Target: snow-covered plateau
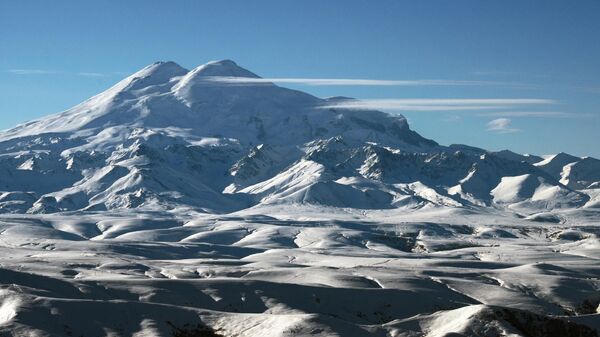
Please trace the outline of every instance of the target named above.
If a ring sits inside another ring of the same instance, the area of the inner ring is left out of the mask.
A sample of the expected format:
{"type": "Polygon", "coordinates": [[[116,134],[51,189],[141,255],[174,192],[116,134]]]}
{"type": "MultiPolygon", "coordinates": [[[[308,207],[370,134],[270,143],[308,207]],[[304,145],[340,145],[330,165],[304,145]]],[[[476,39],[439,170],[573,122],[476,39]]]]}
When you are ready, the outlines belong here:
{"type": "Polygon", "coordinates": [[[600,332],[600,160],[561,153],[553,156],[522,155],[509,151],[493,152],[465,145],[442,146],[412,131],[404,117],[377,111],[335,107],[352,99],[341,97],[323,99],[268,83],[229,60],[208,63],[189,71],[172,62],[154,62],[106,91],[62,113],[23,124],[0,134],[0,336],[222,336],[226,337],[325,336],[437,337],[463,336],[592,337],[600,332]]]}

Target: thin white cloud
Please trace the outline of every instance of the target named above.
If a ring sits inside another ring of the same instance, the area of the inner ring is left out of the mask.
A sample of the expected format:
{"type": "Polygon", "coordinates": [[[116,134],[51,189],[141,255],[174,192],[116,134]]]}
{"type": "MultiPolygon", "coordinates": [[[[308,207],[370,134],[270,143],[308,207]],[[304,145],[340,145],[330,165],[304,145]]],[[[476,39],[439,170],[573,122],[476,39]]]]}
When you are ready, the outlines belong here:
{"type": "Polygon", "coordinates": [[[311,78],[262,78],[240,77],[213,76],[204,78],[206,81],[230,84],[243,85],[252,85],[276,83],[283,84],[296,84],[312,86],[528,86],[525,84],[506,82],[481,81],[459,80],[426,79],[420,80],[391,80],[369,79],[311,78]]]}
{"type": "Polygon", "coordinates": [[[56,74],[59,72],[49,70],[37,69],[7,69],[6,72],[18,75],[41,75],[56,74]]]}
{"type": "Polygon", "coordinates": [[[344,99],[336,100],[322,106],[322,108],[333,108],[346,109],[369,110],[404,111],[462,111],[485,110],[506,109],[513,108],[517,106],[555,104],[557,101],[546,99],[520,99],[511,98],[507,99],[366,99],[362,100],[344,99]]]}
{"type": "MultiPolygon", "coordinates": [[[[78,72],[74,73],[50,70],[38,69],[9,69],[4,71],[16,75],[54,75],[58,74],[75,75],[85,77],[104,77],[109,76],[109,74],[97,72],[78,72]]],[[[115,72],[110,74],[114,75],[124,75],[124,73],[120,73],[115,72]]]]}
{"type": "MultiPolygon", "coordinates": [[[[533,88],[534,85],[512,82],[463,80],[428,79],[410,80],[391,80],[369,79],[326,78],[264,78],[242,77],[212,76],[204,77],[204,81],[236,85],[252,85],[271,84],[275,83],[280,84],[294,84],[310,86],[508,86],[522,88],[533,88]]],[[[9,69],[7,72],[20,75],[34,75],[57,74],[61,72],[38,69],[9,69]]],[[[94,77],[103,77],[108,75],[104,73],[92,72],[80,72],[75,74],[79,76],[94,77]]],[[[119,72],[114,72],[115,75],[125,75],[125,73],[119,72]]]]}
{"type": "Polygon", "coordinates": [[[512,120],[507,118],[500,118],[492,120],[486,124],[488,132],[489,131],[500,133],[512,133],[521,131],[520,129],[514,128],[511,126],[512,120]]]}

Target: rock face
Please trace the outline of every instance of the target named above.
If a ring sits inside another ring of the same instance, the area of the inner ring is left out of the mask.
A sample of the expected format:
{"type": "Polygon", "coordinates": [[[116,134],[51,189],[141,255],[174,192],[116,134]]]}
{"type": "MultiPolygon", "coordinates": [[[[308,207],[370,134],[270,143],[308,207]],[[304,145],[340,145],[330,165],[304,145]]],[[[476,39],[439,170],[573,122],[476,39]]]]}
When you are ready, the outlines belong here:
{"type": "Polygon", "coordinates": [[[599,160],[591,158],[579,158],[563,154],[547,159],[504,151],[493,153],[465,146],[444,147],[411,131],[405,118],[376,111],[331,108],[337,98],[323,99],[261,81],[251,81],[260,77],[228,60],[206,63],[190,71],[172,62],[157,62],[133,74],[106,91],[62,113],[24,124],[0,133],[0,168],[4,173],[0,183],[0,211],[15,213],[48,213],[84,210],[98,211],[125,208],[164,209],[185,208],[209,212],[228,212],[263,203],[313,203],[339,207],[368,208],[422,207],[428,205],[474,207],[495,205],[544,209],[584,206],[591,197],[578,190],[598,187],[599,160]]]}

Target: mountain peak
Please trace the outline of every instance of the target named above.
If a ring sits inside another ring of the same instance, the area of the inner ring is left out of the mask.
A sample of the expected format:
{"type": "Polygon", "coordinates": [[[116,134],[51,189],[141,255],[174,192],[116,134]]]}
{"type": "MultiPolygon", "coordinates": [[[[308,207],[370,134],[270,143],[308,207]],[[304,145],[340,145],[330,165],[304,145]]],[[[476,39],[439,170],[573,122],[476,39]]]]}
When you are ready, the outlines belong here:
{"type": "Polygon", "coordinates": [[[142,78],[150,76],[170,76],[168,77],[181,76],[189,71],[182,67],[178,64],[172,61],[157,61],[145,67],[131,75],[130,78],[142,78]]]}
{"type": "Polygon", "coordinates": [[[176,63],[171,61],[159,61],[151,64],[134,73],[115,86],[120,89],[118,90],[129,91],[138,90],[152,86],[159,85],[169,82],[172,78],[182,76],[189,72],[187,70],[176,63]]]}
{"type": "Polygon", "coordinates": [[[237,64],[237,63],[232,60],[228,59],[225,59],[221,60],[216,60],[207,62],[206,64],[212,64],[226,66],[235,67],[239,67],[237,64]]]}
{"type": "Polygon", "coordinates": [[[241,77],[260,78],[259,76],[253,73],[248,70],[241,67],[231,60],[225,59],[226,60],[212,61],[204,64],[190,71],[188,75],[191,77],[241,77]]]}

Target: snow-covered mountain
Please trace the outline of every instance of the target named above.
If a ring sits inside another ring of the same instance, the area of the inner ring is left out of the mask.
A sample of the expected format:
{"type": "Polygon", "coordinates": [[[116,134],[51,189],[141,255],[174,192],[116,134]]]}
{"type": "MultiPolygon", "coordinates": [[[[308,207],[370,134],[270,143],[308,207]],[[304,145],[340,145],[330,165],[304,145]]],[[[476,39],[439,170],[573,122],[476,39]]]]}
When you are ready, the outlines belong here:
{"type": "Polygon", "coordinates": [[[0,184],[0,211],[17,213],[48,213],[83,210],[100,210],[127,208],[162,209],[186,208],[214,212],[226,212],[267,203],[312,203],[340,207],[375,209],[436,205],[454,207],[500,206],[535,210],[583,206],[591,198],[579,189],[598,188],[599,160],[561,154],[551,157],[522,156],[508,151],[494,152],[463,146],[443,147],[411,130],[405,118],[378,111],[330,108],[337,98],[321,99],[302,92],[279,87],[271,83],[242,81],[259,77],[229,60],[206,63],[190,71],[172,62],[157,62],[142,69],[100,94],[62,113],[30,122],[0,133],[0,169],[4,172],[0,184]]]}
{"type": "Polygon", "coordinates": [[[27,123],[0,133],[0,336],[155,336],[262,337],[345,336],[500,336],[599,336],[600,306],[598,260],[600,256],[600,160],[560,154],[542,157],[505,151],[493,152],[467,145],[442,146],[412,131],[404,117],[383,112],[332,108],[340,98],[323,99],[258,80],[256,75],[229,61],[218,61],[188,71],[172,62],[159,62],[146,67],[102,93],[62,113],[27,123]]]}

